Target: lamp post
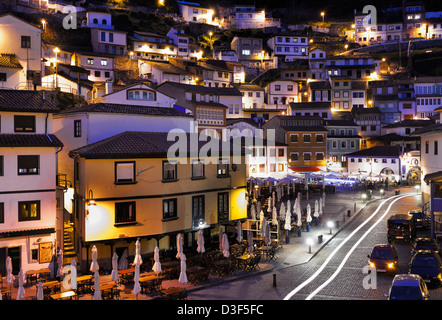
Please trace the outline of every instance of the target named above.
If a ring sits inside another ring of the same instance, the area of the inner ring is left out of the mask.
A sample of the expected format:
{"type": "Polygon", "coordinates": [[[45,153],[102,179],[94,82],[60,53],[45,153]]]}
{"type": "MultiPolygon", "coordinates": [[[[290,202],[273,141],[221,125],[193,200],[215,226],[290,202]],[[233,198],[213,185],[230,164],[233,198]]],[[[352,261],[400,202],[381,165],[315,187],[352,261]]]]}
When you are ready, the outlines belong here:
{"type": "Polygon", "coordinates": [[[328,221],[327,224],[327,225],[330,229],[330,234],[332,234],[333,221],[332,223],[332,221],[328,221]]]}
{"type": "Polygon", "coordinates": [[[323,24],[324,22],[325,17],[325,13],[323,10],[320,14],[322,16],[323,24]]]}
{"type": "Polygon", "coordinates": [[[60,51],[61,50],[57,47],[56,46],[53,50],[55,54],[55,87],[58,88],[58,54],[60,51]]]}
{"type": "Polygon", "coordinates": [[[47,23],[45,19],[42,19],[41,21],[43,29],[43,31],[46,31],[46,23],[47,23]]]}

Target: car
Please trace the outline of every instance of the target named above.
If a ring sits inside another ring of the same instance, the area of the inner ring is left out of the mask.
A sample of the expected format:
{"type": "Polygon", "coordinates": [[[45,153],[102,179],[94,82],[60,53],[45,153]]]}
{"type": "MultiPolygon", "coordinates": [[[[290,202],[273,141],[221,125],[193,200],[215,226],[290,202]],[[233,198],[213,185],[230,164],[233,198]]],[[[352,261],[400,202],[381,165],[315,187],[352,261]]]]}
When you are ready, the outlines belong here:
{"type": "Polygon", "coordinates": [[[440,255],[439,245],[435,239],[421,237],[415,239],[413,245],[412,243],[411,252],[413,254],[420,250],[430,250],[440,255]]]}
{"type": "Polygon", "coordinates": [[[372,250],[371,255],[366,256],[369,258],[368,262],[371,267],[376,268],[376,271],[381,272],[388,272],[393,273],[396,271],[398,264],[398,254],[394,246],[389,244],[381,244],[375,246],[372,250]]]}
{"type": "Polygon", "coordinates": [[[388,294],[386,294],[389,300],[429,300],[429,292],[426,284],[420,276],[415,274],[399,274],[394,277],[388,294]]]}
{"type": "Polygon", "coordinates": [[[416,236],[416,230],[413,216],[406,214],[395,214],[390,216],[387,222],[387,237],[389,244],[394,240],[403,240],[411,242],[416,236]]]}
{"type": "Polygon", "coordinates": [[[421,275],[425,282],[439,286],[442,284],[442,261],[440,255],[430,250],[418,250],[412,257],[411,261],[409,265],[409,273],[421,275]]]}
{"type": "Polygon", "coordinates": [[[410,210],[408,213],[408,215],[410,215],[414,217],[415,225],[418,228],[424,228],[425,226],[424,224],[425,216],[421,209],[413,209],[415,210],[410,210]]]}

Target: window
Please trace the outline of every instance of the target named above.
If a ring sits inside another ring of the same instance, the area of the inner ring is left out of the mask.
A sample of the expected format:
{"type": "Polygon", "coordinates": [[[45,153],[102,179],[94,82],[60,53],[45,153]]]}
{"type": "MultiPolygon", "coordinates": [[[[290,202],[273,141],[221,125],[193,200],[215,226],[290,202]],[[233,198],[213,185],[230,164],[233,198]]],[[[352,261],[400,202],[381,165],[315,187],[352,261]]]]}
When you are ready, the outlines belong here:
{"type": "Polygon", "coordinates": [[[135,183],[136,181],[136,174],[135,161],[130,161],[128,162],[115,162],[115,183],[118,184],[131,183],[135,183]]]}
{"type": "Polygon", "coordinates": [[[174,181],[178,180],[177,177],[177,163],[173,164],[167,161],[163,161],[163,181],[174,181]]]}
{"type": "Polygon", "coordinates": [[[31,37],[29,36],[21,36],[21,48],[31,48],[31,37]]]}
{"type": "Polygon", "coordinates": [[[95,71],[94,73],[95,77],[101,77],[101,72],[99,71],[95,71]]]}
{"type": "Polygon", "coordinates": [[[428,155],[429,151],[429,141],[425,141],[425,153],[427,153],[428,155]]]}
{"type": "Polygon", "coordinates": [[[101,65],[103,66],[107,66],[108,63],[107,59],[101,59],[101,65]]]}
{"type": "Polygon", "coordinates": [[[281,90],[281,86],[279,85],[275,85],[275,91],[280,91],[281,90]]]}
{"type": "Polygon", "coordinates": [[[217,176],[220,177],[224,177],[229,176],[229,167],[228,160],[225,159],[221,159],[218,164],[217,167],[217,176]]]}
{"type": "Polygon", "coordinates": [[[324,142],[324,136],[321,134],[317,135],[316,136],[316,141],[317,143],[321,143],[324,142]]]}
{"type": "Polygon", "coordinates": [[[438,155],[438,141],[434,141],[434,155],[438,155]]]}
{"type": "Polygon", "coordinates": [[[319,161],[323,161],[324,159],[324,154],[322,153],[316,153],[316,160],[319,161]]]}
{"type": "Polygon", "coordinates": [[[87,58],[87,64],[89,65],[93,65],[94,63],[94,59],[92,58],[87,58]]]}
{"type": "Polygon", "coordinates": [[[290,142],[295,143],[299,142],[298,141],[298,135],[296,134],[291,134],[290,137],[290,142]]]}
{"type": "Polygon", "coordinates": [[[130,100],[141,100],[152,101],[156,100],[156,96],[154,92],[149,91],[145,90],[132,90],[127,92],[127,99],[130,100]]]}
{"type": "Polygon", "coordinates": [[[192,163],[192,179],[203,179],[205,176],[204,166],[204,162],[196,160],[195,159],[192,163]]]}
{"type": "Polygon", "coordinates": [[[2,72],[0,72],[0,81],[4,82],[7,81],[7,74],[2,72]]]}
{"type": "Polygon", "coordinates": [[[101,32],[101,41],[105,41],[106,39],[105,34],[106,36],[105,32],[101,32]]]}
{"type": "Polygon", "coordinates": [[[278,151],[278,157],[284,157],[285,156],[285,152],[283,148],[279,148],[278,151]]]}
{"type": "Polygon", "coordinates": [[[228,192],[224,192],[222,193],[218,193],[218,223],[227,222],[229,219],[229,194],[228,192]]]}
{"type": "Polygon", "coordinates": [[[290,153],[290,160],[293,161],[298,161],[299,155],[298,153],[290,153]]]}
{"type": "Polygon", "coordinates": [[[243,49],[242,51],[242,55],[250,55],[250,50],[246,49],[243,49]]]}
{"type": "Polygon", "coordinates": [[[36,127],[36,123],[35,116],[14,116],[14,132],[35,132],[36,127]]]}
{"type": "Polygon", "coordinates": [[[40,220],[40,201],[27,201],[25,202],[18,202],[18,221],[40,220]]]}
{"type": "Polygon", "coordinates": [[[18,163],[18,175],[38,175],[39,173],[39,156],[37,155],[23,155],[17,157],[18,163]]]}
{"type": "Polygon", "coordinates": [[[127,202],[115,203],[115,224],[120,224],[135,223],[136,221],[136,205],[135,201],[131,202],[127,202]]]}
{"type": "Polygon", "coordinates": [[[4,223],[4,203],[0,203],[0,223],[4,223]]]}
{"type": "Polygon", "coordinates": [[[4,156],[0,156],[0,176],[3,176],[4,174],[4,156]]]}
{"type": "Polygon", "coordinates": [[[200,224],[204,224],[205,222],[205,199],[204,195],[199,195],[201,196],[193,196],[192,199],[192,215],[193,227],[195,228],[199,227],[200,224]]]}
{"type": "Polygon", "coordinates": [[[310,161],[311,159],[311,154],[309,153],[305,153],[303,154],[304,158],[304,161],[310,161]]]}
{"type": "Polygon", "coordinates": [[[81,137],[81,120],[74,120],[74,137],[81,137]]]}
{"type": "Polygon", "coordinates": [[[163,220],[166,220],[178,218],[177,213],[177,200],[176,198],[174,199],[169,199],[163,200],[163,220]]]}
{"type": "Polygon", "coordinates": [[[303,138],[304,143],[310,143],[311,141],[311,135],[309,134],[305,134],[304,133],[303,138]]]}
{"type": "Polygon", "coordinates": [[[113,42],[113,33],[109,33],[109,42],[113,42]]]}

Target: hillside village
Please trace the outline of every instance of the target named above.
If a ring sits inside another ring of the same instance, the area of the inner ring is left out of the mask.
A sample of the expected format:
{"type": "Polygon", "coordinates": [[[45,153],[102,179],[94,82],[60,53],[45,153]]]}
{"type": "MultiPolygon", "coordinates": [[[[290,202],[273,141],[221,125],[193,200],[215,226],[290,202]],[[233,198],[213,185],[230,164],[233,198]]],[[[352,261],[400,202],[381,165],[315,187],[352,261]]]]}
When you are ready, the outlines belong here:
{"type": "Polygon", "coordinates": [[[363,7],[355,7],[350,21],[330,21],[325,11],[318,11],[316,21],[288,23],[280,11],[222,0],[212,7],[197,2],[162,0],[148,7],[115,1],[100,5],[80,0],[74,3],[48,0],[5,0],[0,3],[0,257],[13,256],[14,271],[52,265],[60,251],[68,264],[74,257],[83,271],[89,267],[92,246],[98,247],[100,264],[106,271],[111,269],[111,251],[121,256],[134,256],[136,239],[141,239],[144,255],[152,255],[156,246],[165,254],[176,247],[175,236],[184,232],[186,246],[195,245],[197,230],[203,226],[206,238],[217,236],[221,227],[231,232],[238,222],[248,220],[255,185],[268,187],[274,181],[285,179],[303,189],[306,183],[329,184],[368,179],[388,184],[400,183],[419,186],[427,203],[430,198],[429,186],[420,181],[427,175],[441,170],[437,146],[441,144],[440,116],[442,93],[442,12],[426,11],[425,1],[403,1],[401,6],[377,11],[377,23],[363,7]],[[231,164],[232,154],[223,155],[217,164],[196,160],[187,154],[188,164],[170,164],[165,157],[172,144],[167,134],[177,128],[190,137],[201,132],[218,139],[219,145],[229,144],[239,136],[225,135],[227,131],[254,138],[262,131],[262,144],[244,145],[241,164],[231,164]]]}

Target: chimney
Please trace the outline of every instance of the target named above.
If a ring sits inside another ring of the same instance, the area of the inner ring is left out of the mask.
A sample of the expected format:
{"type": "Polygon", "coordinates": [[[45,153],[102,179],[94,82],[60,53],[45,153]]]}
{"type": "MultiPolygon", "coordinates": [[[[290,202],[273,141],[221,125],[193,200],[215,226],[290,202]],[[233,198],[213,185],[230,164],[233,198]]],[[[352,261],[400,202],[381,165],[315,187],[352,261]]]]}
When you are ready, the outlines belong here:
{"type": "Polygon", "coordinates": [[[106,81],[105,84],[105,94],[108,94],[113,92],[113,85],[111,81],[106,81]]]}

